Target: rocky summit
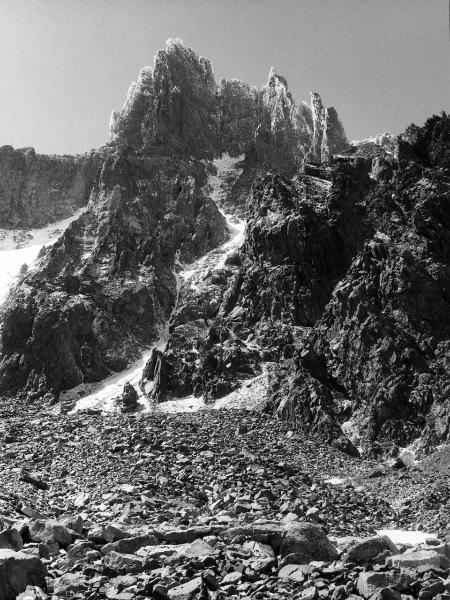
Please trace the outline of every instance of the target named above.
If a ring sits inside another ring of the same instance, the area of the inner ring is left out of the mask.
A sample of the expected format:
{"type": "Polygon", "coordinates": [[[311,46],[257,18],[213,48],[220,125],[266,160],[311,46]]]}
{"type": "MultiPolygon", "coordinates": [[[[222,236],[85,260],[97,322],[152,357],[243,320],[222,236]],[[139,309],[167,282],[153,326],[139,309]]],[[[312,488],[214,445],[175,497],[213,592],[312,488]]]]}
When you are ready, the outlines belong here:
{"type": "Polygon", "coordinates": [[[31,148],[0,147],[0,352],[0,600],[78,598],[120,600],[295,599],[314,600],[450,598],[449,464],[450,236],[450,117],[443,112],[395,137],[387,133],[355,142],[349,141],[335,107],[326,107],[316,91],[307,103],[295,100],[284,77],[273,68],[261,88],[236,80],[216,80],[211,63],[178,40],[170,40],[131,86],[122,109],[111,114],[109,139],[98,149],[75,156],[39,155],[31,148]]]}

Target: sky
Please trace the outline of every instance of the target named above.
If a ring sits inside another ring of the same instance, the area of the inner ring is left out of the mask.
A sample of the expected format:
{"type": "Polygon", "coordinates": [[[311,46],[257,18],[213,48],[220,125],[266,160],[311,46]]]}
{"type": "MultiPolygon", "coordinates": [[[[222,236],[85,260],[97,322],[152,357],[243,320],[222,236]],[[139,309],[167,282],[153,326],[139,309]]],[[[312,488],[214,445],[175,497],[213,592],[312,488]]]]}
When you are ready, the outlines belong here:
{"type": "Polygon", "coordinates": [[[164,47],[167,37],[178,37],[212,62],[216,78],[237,78],[259,85],[265,83],[271,65],[287,79],[290,89],[297,100],[309,100],[309,91],[318,91],[326,105],[337,109],[349,138],[359,139],[386,131],[399,134],[411,121],[421,125],[430,114],[450,110],[449,0],[0,0],[0,145],[9,144],[17,147],[34,146],[40,153],[76,153],[100,146],[107,139],[110,113],[122,107],[129,86],[142,66],[151,65],[156,51],[164,47]]]}

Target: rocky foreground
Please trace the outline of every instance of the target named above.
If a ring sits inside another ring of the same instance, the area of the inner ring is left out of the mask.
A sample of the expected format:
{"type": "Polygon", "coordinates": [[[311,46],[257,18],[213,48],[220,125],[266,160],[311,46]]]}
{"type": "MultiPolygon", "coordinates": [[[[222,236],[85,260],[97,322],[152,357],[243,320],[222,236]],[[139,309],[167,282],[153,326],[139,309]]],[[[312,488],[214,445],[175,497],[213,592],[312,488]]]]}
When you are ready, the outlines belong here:
{"type": "Polygon", "coordinates": [[[242,411],[205,410],[194,414],[165,415],[157,412],[106,416],[94,411],[63,415],[23,406],[21,417],[7,404],[2,405],[2,432],[0,516],[0,598],[108,598],[112,600],[208,598],[433,598],[450,590],[450,554],[446,547],[448,486],[446,477],[432,470],[434,465],[442,472],[446,453],[417,466],[411,461],[376,462],[354,458],[265,414],[242,411]],[[396,545],[376,531],[399,528],[434,532],[438,536],[422,535],[421,546],[396,545]],[[430,490],[424,502],[423,490],[430,490]]]}

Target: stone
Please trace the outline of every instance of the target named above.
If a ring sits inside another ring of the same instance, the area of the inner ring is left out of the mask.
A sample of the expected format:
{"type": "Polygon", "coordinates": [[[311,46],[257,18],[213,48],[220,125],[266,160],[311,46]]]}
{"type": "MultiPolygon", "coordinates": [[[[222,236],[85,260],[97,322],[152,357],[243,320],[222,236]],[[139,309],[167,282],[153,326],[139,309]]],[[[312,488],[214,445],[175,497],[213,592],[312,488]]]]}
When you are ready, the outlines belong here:
{"type": "MultiPolygon", "coordinates": [[[[343,558],[344,562],[354,563],[359,564],[371,561],[386,550],[397,555],[398,549],[387,536],[382,536],[380,537],[375,537],[367,539],[357,543],[347,551],[343,558]]],[[[384,563],[384,558],[382,562],[384,563]]]]}
{"type": "Polygon", "coordinates": [[[59,522],[51,519],[46,520],[38,519],[40,520],[31,521],[28,526],[30,539],[35,542],[41,542],[48,543],[55,542],[62,547],[66,547],[71,544],[74,538],[74,532],[72,532],[59,522]]]}
{"type": "Polygon", "coordinates": [[[138,400],[139,398],[136,390],[130,382],[126,382],[124,385],[123,391],[121,395],[117,400],[121,407],[121,411],[125,413],[132,412],[136,410],[138,406],[138,400]]]}
{"type": "Polygon", "coordinates": [[[278,553],[284,536],[286,531],[284,527],[278,523],[258,523],[258,524],[238,526],[230,528],[224,531],[222,535],[223,539],[230,542],[235,538],[239,538],[253,540],[271,546],[276,553],[278,553]]]}
{"type": "Polygon", "coordinates": [[[298,565],[292,564],[288,564],[280,569],[278,573],[278,578],[285,578],[302,584],[305,580],[305,573],[300,569],[298,565]]]}
{"type": "Polygon", "coordinates": [[[28,556],[22,552],[18,552],[8,549],[0,549],[0,600],[15,600],[16,596],[26,590],[27,586],[37,586],[46,591],[46,583],[45,579],[47,572],[45,566],[38,557],[28,556]]]}
{"type": "Polygon", "coordinates": [[[43,480],[38,474],[30,473],[28,471],[22,470],[21,472],[20,479],[25,482],[30,484],[39,489],[44,490],[48,490],[48,483],[43,480]]]}
{"type": "Polygon", "coordinates": [[[88,539],[101,544],[114,542],[118,540],[127,538],[129,537],[129,533],[123,530],[118,527],[111,525],[99,525],[93,527],[89,530],[87,535],[88,539]]]}
{"type": "Polygon", "coordinates": [[[112,571],[120,573],[140,573],[144,568],[144,559],[133,554],[120,553],[112,550],[103,557],[103,564],[112,571]]]}
{"type": "Polygon", "coordinates": [[[417,551],[409,552],[402,554],[397,554],[386,558],[386,565],[393,567],[410,568],[419,567],[417,566],[426,565],[440,567],[441,563],[441,556],[436,552],[432,550],[419,550],[417,551]]]}
{"type": "Polygon", "coordinates": [[[402,600],[402,595],[396,590],[388,587],[386,588],[381,588],[372,596],[372,600],[402,600]]]}
{"type": "Polygon", "coordinates": [[[202,577],[197,577],[183,584],[174,587],[169,589],[167,593],[170,600],[191,600],[195,598],[202,590],[202,577]]]}
{"type": "Polygon", "coordinates": [[[22,593],[17,596],[16,600],[47,600],[48,596],[39,586],[35,586],[29,585],[22,593]]]}
{"type": "Polygon", "coordinates": [[[234,572],[228,573],[228,574],[224,576],[221,582],[221,586],[226,585],[230,585],[237,584],[242,578],[242,573],[238,572],[234,572]]]}
{"type": "Polygon", "coordinates": [[[292,561],[298,564],[307,563],[314,560],[332,561],[337,559],[339,555],[335,547],[320,526],[310,523],[293,523],[288,525],[280,547],[281,558],[291,555],[292,561]]]}
{"type": "Polygon", "coordinates": [[[184,529],[159,529],[155,530],[155,535],[166,542],[173,544],[180,544],[189,543],[199,538],[204,538],[219,532],[221,528],[217,527],[205,526],[198,525],[193,527],[188,527],[184,529]]]}
{"type": "Polygon", "coordinates": [[[400,573],[391,571],[379,572],[381,571],[375,571],[373,572],[366,572],[360,573],[357,583],[357,587],[358,591],[363,597],[368,598],[379,591],[381,589],[390,587],[402,592],[408,589],[413,583],[415,579],[414,573],[405,571],[400,573]]]}
{"type": "Polygon", "coordinates": [[[81,535],[83,530],[84,522],[82,517],[78,515],[76,516],[72,516],[62,516],[57,520],[64,526],[78,534],[81,535]]]}
{"type": "Polygon", "coordinates": [[[0,549],[10,549],[18,551],[23,548],[23,541],[21,536],[18,530],[14,528],[9,528],[11,529],[6,529],[0,532],[0,549]]]}

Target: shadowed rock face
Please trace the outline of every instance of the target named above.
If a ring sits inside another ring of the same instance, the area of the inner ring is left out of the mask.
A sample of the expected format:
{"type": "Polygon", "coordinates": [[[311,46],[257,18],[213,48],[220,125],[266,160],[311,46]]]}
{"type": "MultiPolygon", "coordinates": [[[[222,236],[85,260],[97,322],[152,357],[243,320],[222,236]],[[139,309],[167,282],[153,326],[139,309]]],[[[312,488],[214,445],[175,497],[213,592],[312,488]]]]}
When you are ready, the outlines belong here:
{"type": "Polygon", "coordinates": [[[400,166],[388,180],[380,181],[362,196],[361,203],[374,230],[355,255],[346,274],[336,286],[328,303],[305,343],[296,354],[293,363],[274,383],[274,400],[284,414],[296,412],[307,421],[311,406],[323,403],[329,416],[341,421],[351,417],[363,434],[363,441],[372,445],[374,440],[394,439],[403,446],[424,433],[424,444],[448,439],[448,388],[449,374],[448,354],[450,331],[450,255],[448,250],[450,237],[450,166],[447,150],[450,139],[448,134],[449,117],[430,118],[423,128],[410,128],[400,140],[399,153],[400,166]]]}
{"type": "Polygon", "coordinates": [[[399,142],[399,161],[376,146],[366,145],[332,161],[330,182],[302,174],[294,183],[271,173],[254,183],[247,207],[247,224],[244,243],[229,265],[220,307],[209,317],[209,330],[198,335],[197,352],[192,353],[179,337],[183,327],[175,320],[168,353],[160,358],[164,375],[156,381],[154,395],[160,399],[191,393],[203,395],[207,401],[220,398],[268,367],[271,405],[283,418],[292,418],[305,427],[321,432],[351,453],[355,450],[342,434],[341,424],[351,419],[367,447],[373,450],[375,440],[394,440],[404,446],[424,432],[424,445],[448,439],[448,403],[450,316],[450,165],[446,157],[448,116],[430,118],[423,128],[410,128],[399,142]],[[175,374],[181,361],[185,367],[183,383],[178,389],[175,374]]]}
{"type": "Polygon", "coordinates": [[[34,395],[50,391],[57,396],[61,389],[70,388],[80,383],[101,379],[111,370],[121,370],[158,336],[158,326],[168,319],[176,297],[175,280],[173,274],[176,253],[188,262],[225,240],[225,226],[223,218],[213,203],[201,190],[205,178],[204,165],[198,162],[189,164],[169,159],[155,165],[135,156],[111,151],[106,158],[92,194],[96,196],[87,212],[70,226],[56,244],[43,254],[37,268],[23,278],[3,307],[1,391],[24,389],[34,395]]]}
{"type": "Polygon", "coordinates": [[[0,228],[39,228],[70,216],[79,208],[86,205],[100,160],[99,153],[92,152],[84,155],[72,156],[54,156],[36,155],[34,148],[18,149],[14,150],[11,146],[2,146],[0,150],[0,228]]]}

